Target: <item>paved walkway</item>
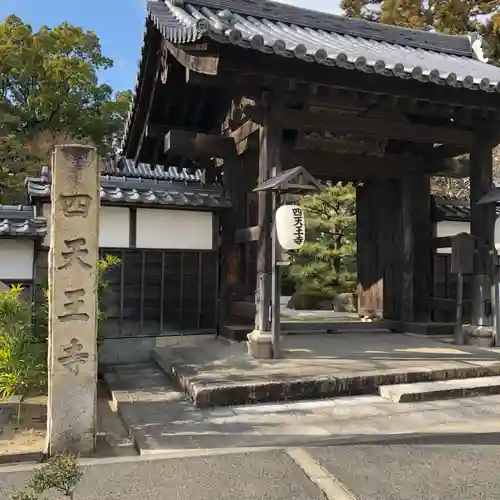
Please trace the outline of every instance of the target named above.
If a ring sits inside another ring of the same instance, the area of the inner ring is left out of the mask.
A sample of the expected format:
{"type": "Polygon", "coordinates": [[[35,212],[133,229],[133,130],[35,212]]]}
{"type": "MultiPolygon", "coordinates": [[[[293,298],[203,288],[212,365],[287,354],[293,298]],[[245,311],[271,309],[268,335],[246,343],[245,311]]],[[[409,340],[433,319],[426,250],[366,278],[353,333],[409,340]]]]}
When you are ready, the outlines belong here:
{"type": "Polygon", "coordinates": [[[249,447],[267,447],[302,446],[313,443],[371,442],[383,436],[392,438],[412,434],[456,433],[471,425],[480,432],[500,432],[500,396],[493,396],[421,403],[393,403],[378,396],[349,397],[282,404],[266,404],[207,409],[197,409],[179,393],[171,388],[167,379],[159,369],[152,365],[116,368],[114,374],[108,374],[106,378],[112,389],[124,422],[133,435],[141,454],[147,456],[178,453],[184,450],[228,450],[249,447]]]}

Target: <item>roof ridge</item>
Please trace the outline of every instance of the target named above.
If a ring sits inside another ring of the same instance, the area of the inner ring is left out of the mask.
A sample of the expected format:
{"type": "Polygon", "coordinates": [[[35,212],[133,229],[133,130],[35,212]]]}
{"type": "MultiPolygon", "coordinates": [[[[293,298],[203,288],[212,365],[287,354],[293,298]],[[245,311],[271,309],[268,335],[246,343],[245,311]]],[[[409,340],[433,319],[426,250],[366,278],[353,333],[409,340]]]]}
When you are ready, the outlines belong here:
{"type": "Polygon", "coordinates": [[[221,11],[228,10],[233,13],[246,15],[289,24],[372,40],[383,41],[393,44],[424,49],[444,53],[469,57],[476,57],[472,45],[476,38],[472,40],[469,35],[450,35],[442,33],[405,28],[367,20],[350,18],[341,15],[328,13],[277,2],[272,0],[160,0],[148,2],[148,13],[152,7],[163,3],[171,10],[188,5],[210,8],[221,11]]]}

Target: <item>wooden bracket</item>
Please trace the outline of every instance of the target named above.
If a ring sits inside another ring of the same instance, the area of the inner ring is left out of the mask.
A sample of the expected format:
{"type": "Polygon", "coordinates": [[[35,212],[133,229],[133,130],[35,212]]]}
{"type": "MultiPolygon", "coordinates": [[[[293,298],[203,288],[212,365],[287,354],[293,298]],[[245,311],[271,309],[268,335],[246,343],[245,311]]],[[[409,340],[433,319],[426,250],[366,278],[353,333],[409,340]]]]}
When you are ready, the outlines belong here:
{"type": "Polygon", "coordinates": [[[162,42],[167,49],[175,58],[180,64],[191,71],[207,75],[218,75],[219,59],[218,54],[207,53],[197,50],[190,53],[189,46],[185,46],[175,45],[166,40],[162,42]]]}

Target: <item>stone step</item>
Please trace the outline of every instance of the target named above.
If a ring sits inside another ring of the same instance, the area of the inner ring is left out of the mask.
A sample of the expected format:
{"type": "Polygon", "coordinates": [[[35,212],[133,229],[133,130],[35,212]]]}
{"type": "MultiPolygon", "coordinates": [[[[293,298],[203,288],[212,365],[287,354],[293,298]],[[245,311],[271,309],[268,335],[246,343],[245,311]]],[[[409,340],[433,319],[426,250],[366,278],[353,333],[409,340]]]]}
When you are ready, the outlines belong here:
{"type": "Polygon", "coordinates": [[[244,347],[239,343],[234,342],[221,346],[220,339],[203,345],[177,348],[159,347],[152,352],[152,359],[171,379],[174,385],[182,390],[188,399],[197,407],[227,406],[286,401],[292,401],[369,394],[377,394],[380,386],[384,386],[443,380],[468,379],[474,377],[485,377],[500,376],[500,363],[489,364],[488,366],[461,365],[431,369],[424,367],[405,367],[358,372],[349,370],[331,375],[323,374],[313,375],[309,373],[275,377],[269,376],[263,366],[246,357],[244,347]],[[242,365],[249,368],[238,371],[242,365]],[[225,365],[229,368],[225,371],[220,367],[225,365]],[[244,375],[230,375],[235,372],[244,375]]]}
{"type": "Polygon", "coordinates": [[[198,418],[198,413],[192,403],[188,402],[184,394],[175,389],[163,370],[151,362],[146,364],[122,365],[110,366],[103,377],[111,395],[113,408],[117,411],[137,450],[141,455],[153,453],[156,448],[156,443],[165,427],[180,419],[198,418]]]}
{"type": "MultiPolygon", "coordinates": [[[[348,320],[344,321],[316,321],[304,319],[290,320],[281,320],[281,334],[286,335],[313,333],[326,333],[333,334],[352,331],[358,332],[361,331],[370,331],[374,333],[387,333],[388,331],[384,323],[355,321],[348,320]]],[[[243,342],[247,341],[247,335],[253,331],[254,325],[246,324],[233,324],[222,326],[220,330],[220,336],[238,342],[243,342]]]]}
{"type": "Polygon", "coordinates": [[[241,324],[232,324],[230,325],[225,325],[221,327],[220,332],[221,337],[222,337],[238,342],[242,342],[247,341],[247,336],[254,328],[253,326],[241,324]]]}
{"type": "Polygon", "coordinates": [[[475,396],[500,394],[500,376],[488,376],[490,377],[469,378],[440,381],[424,382],[404,384],[386,385],[379,386],[379,394],[383,397],[392,401],[404,403],[410,402],[471,397],[475,396]]]}

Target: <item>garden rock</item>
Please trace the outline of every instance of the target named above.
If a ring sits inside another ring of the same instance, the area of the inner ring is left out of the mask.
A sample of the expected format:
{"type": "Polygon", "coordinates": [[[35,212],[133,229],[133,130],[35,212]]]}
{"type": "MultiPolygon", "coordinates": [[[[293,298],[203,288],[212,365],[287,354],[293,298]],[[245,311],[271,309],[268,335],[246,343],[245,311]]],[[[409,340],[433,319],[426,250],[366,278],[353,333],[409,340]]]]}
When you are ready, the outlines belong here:
{"type": "Polygon", "coordinates": [[[337,312],[341,312],[356,313],[356,301],[353,293],[339,293],[335,298],[333,302],[333,310],[337,312]]]}

